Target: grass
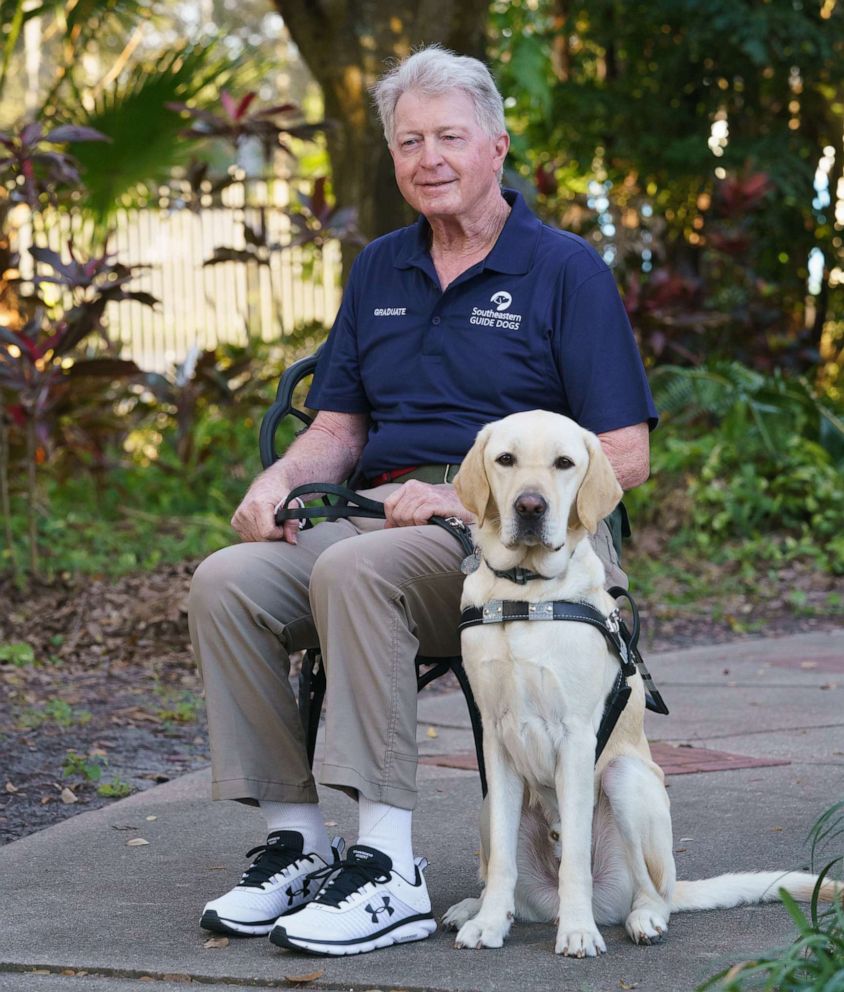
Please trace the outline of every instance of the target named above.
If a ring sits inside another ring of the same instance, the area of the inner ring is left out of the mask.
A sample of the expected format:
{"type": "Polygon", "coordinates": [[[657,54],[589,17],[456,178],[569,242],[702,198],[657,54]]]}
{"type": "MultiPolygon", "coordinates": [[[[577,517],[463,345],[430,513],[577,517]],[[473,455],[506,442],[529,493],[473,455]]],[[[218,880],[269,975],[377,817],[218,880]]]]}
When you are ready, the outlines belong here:
{"type": "MultiPolygon", "coordinates": [[[[229,429],[189,464],[181,464],[161,442],[158,459],[148,457],[149,446],[141,444],[132,457],[121,454],[122,464],[110,470],[104,479],[82,469],[58,475],[58,469],[42,472],[37,528],[43,576],[48,579],[78,575],[116,576],[153,569],[159,565],[201,558],[235,540],[229,519],[252,479],[261,469],[257,448],[257,426],[252,418],[234,418],[229,429]]],[[[11,569],[13,556],[19,564],[27,560],[27,508],[23,491],[13,493],[11,520],[14,548],[0,547],[0,573],[11,569]]]]}
{"type": "Polygon", "coordinates": [[[89,723],[93,717],[88,709],[74,707],[62,699],[50,699],[40,708],[33,706],[28,706],[18,710],[16,717],[16,724],[19,729],[28,730],[36,729],[47,724],[53,724],[64,729],[89,723]]]}
{"type": "Polygon", "coordinates": [[[118,777],[113,777],[107,781],[101,781],[104,769],[108,764],[107,759],[100,755],[82,755],[73,750],[69,750],[62,766],[63,777],[80,780],[92,784],[99,783],[96,790],[98,795],[104,798],[123,798],[131,794],[135,790],[131,785],[118,777]]]}

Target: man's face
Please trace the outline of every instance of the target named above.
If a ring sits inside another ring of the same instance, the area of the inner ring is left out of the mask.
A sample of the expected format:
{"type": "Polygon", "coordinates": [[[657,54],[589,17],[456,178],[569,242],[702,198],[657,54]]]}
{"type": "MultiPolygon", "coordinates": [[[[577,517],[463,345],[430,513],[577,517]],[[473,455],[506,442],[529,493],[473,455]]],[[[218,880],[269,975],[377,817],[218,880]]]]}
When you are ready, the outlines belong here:
{"type": "Polygon", "coordinates": [[[410,205],[428,218],[472,218],[475,211],[484,211],[491,195],[498,190],[498,173],[509,146],[509,139],[505,132],[493,140],[482,130],[476,119],[473,101],[464,90],[455,89],[441,95],[429,96],[413,90],[405,92],[398,101],[395,110],[395,130],[391,152],[398,186],[403,196],[410,205]]]}

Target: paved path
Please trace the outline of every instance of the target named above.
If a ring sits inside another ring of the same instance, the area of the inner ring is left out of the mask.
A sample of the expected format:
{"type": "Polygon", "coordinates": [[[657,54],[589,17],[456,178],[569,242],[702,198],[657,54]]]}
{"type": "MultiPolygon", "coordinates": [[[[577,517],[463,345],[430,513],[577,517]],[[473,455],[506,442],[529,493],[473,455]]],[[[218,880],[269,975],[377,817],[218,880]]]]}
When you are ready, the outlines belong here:
{"type": "MultiPolygon", "coordinates": [[[[263,940],[233,940],[225,948],[205,948],[209,936],[196,925],[203,903],[231,886],[244,866],[244,852],[263,838],[256,812],[233,804],[207,802],[208,774],[205,770],[69,820],[0,849],[0,992],[181,992],[188,981],[219,992],[296,987],[295,979],[320,973],[304,987],[325,990],[420,990],[458,992],[603,992],[634,988],[643,992],[691,992],[702,979],[737,959],[791,940],[792,922],[780,905],[675,915],[666,942],[649,948],[631,945],[621,927],[603,928],[609,953],[599,960],[569,961],[553,955],[553,926],[516,924],[503,950],[455,951],[450,934],[440,931],[427,941],[346,959],[319,959],[280,950],[263,940]]],[[[648,716],[655,752],[668,771],[679,876],[698,877],[730,870],[806,866],[810,857],[804,839],[813,820],[844,792],[844,636],[844,630],[654,655],[646,659],[672,711],[669,717],[648,716]]],[[[472,745],[460,694],[428,693],[420,697],[419,741],[427,762],[419,768],[420,804],[415,820],[416,849],[430,858],[427,880],[438,916],[460,898],[477,892],[477,817],[480,795],[476,773],[459,767],[472,745]]],[[[352,802],[325,789],[324,811],[332,830],[354,840],[356,820],[352,802]]]]}

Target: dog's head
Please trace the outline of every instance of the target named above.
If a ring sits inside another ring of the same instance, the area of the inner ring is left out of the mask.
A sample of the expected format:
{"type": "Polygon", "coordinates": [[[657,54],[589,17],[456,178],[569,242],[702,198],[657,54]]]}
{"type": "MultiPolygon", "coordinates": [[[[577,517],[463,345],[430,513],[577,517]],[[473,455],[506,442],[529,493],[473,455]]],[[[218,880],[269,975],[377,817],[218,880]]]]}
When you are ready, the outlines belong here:
{"type": "MultiPolygon", "coordinates": [[[[542,410],[515,414],[484,427],[463,462],[454,484],[463,504],[478,518],[477,541],[483,552],[492,542],[514,552],[532,548],[553,553],[568,547],[569,554],[587,532],[594,534],[601,520],[615,508],[623,492],[596,436],[566,417],[542,410]]],[[[510,554],[511,564],[519,559],[510,554]]]]}

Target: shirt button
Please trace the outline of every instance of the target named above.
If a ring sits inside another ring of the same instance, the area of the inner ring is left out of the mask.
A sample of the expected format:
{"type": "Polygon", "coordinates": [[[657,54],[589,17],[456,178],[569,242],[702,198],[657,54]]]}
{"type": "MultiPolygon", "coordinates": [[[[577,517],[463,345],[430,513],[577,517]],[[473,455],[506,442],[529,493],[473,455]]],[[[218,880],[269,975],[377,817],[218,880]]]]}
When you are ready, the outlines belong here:
{"type": "Polygon", "coordinates": [[[434,316],[432,319],[432,324],[435,325],[439,325],[442,319],[438,316],[434,316]]]}

